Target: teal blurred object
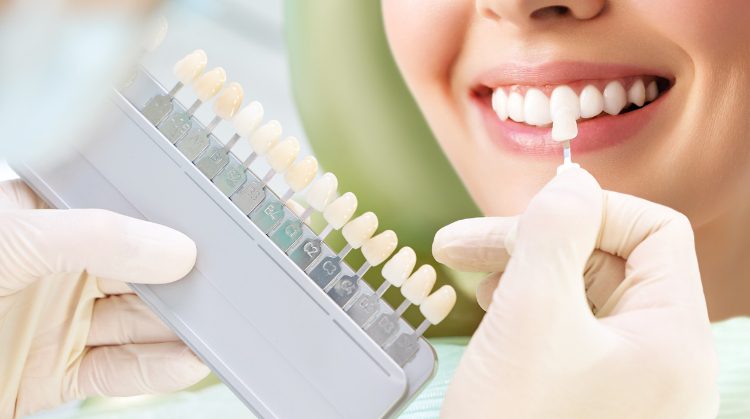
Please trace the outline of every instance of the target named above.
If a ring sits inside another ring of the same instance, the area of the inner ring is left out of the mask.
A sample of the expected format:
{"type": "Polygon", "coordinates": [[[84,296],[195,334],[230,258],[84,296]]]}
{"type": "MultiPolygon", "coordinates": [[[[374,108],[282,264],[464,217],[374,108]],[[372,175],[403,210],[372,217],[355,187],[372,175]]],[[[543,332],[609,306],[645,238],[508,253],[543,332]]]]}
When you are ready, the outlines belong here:
{"type": "MultiPolygon", "coordinates": [[[[479,212],[437,144],[403,81],[393,60],[384,33],[379,1],[323,0],[285,0],[285,24],[294,94],[307,135],[322,166],[338,175],[341,192],[352,190],[358,196],[361,210],[372,210],[380,217],[382,227],[397,231],[401,244],[412,245],[423,263],[434,263],[431,254],[432,239],[439,228],[458,219],[477,216],[479,212]]],[[[429,331],[433,335],[466,335],[472,332],[482,313],[475,300],[476,275],[462,275],[442,269],[440,278],[457,286],[459,299],[456,309],[442,325],[429,331]]],[[[411,310],[412,320],[422,319],[411,310]]]]}

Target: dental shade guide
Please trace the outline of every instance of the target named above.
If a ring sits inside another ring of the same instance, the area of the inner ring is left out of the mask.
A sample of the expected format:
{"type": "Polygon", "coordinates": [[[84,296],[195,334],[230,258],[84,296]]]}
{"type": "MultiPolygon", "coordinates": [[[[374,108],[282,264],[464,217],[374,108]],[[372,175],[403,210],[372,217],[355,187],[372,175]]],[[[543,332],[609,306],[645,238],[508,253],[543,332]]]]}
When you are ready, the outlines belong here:
{"type": "Polygon", "coordinates": [[[176,85],[166,90],[143,69],[111,99],[116,123],[108,122],[89,144],[76,149],[75,157],[52,169],[29,162],[12,163],[17,172],[53,206],[61,208],[99,207],[171,226],[193,238],[199,250],[195,268],[180,282],[162,285],[133,285],[134,289],[259,417],[383,417],[395,415],[426,385],[435,370],[435,352],[421,335],[430,324],[437,324],[451,310],[450,292],[442,289],[428,296],[435,282],[435,270],[427,264],[414,271],[417,254],[406,246],[393,255],[399,242],[396,233],[388,229],[376,234],[380,221],[372,211],[354,217],[359,202],[351,191],[337,197],[338,179],[331,172],[318,176],[318,161],[310,155],[298,159],[299,143],[293,136],[280,141],[282,125],[274,120],[263,123],[264,109],[258,101],[242,107],[244,92],[236,82],[224,86],[227,74],[220,67],[203,74],[208,59],[197,49],[175,65],[176,85]],[[200,105],[215,97],[212,122],[205,126],[192,114],[200,105]],[[417,304],[427,320],[415,328],[401,317],[409,306],[417,304]],[[227,142],[222,142],[210,132],[222,121],[231,121],[235,132],[227,142]],[[395,310],[381,298],[390,287],[400,287],[404,300],[395,310]],[[383,282],[376,291],[361,277],[381,263],[383,282]],[[189,83],[198,99],[188,108],[173,95],[189,83]],[[333,230],[340,230],[347,244],[337,253],[324,241],[333,230]],[[343,259],[353,250],[359,250],[366,261],[355,271],[343,259]],[[232,150],[244,138],[253,149],[249,157],[241,161],[232,150]],[[319,234],[310,227],[308,217],[319,211],[327,224],[319,234]],[[261,155],[272,169],[262,176],[249,166],[261,155]],[[283,174],[286,190],[278,194],[267,185],[270,179],[283,174]],[[305,206],[291,198],[304,193],[305,206]],[[287,394],[295,394],[295,403],[289,403],[287,394]],[[132,161],[141,162],[133,171],[132,161]]]}
{"type": "Polygon", "coordinates": [[[557,168],[557,173],[572,167],[581,167],[577,164],[572,162],[570,146],[570,141],[574,139],[578,133],[575,113],[571,108],[565,107],[558,110],[554,113],[552,131],[551,135],[553,140],[559,142],[563,142],[563,164],[557,168]]]}

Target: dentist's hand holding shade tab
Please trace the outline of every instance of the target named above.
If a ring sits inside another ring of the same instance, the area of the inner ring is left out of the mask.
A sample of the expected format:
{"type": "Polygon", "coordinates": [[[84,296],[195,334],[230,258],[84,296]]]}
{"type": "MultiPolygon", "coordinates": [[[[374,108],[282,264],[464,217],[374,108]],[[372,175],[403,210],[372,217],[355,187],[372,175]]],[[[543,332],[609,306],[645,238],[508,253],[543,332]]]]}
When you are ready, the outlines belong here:
{"type": "Polygon", "coordinates": [[[521,217],[463,220],[443,228],[436,236],[432,252],[438,260],[462,269],[503,272],[483,321],[470,342],[445,399],[442,417],[578,418],[627,418],[700,419],[716,417],[718,407],[717,366],[690,226],[687,218],[671,209],[631,196],[602,190],[592,176],[582,169],[572,168],[559,174],[537,194],[521,217]],[[593,315],[585,291],[599,284],[608,289],[593,315]]]}

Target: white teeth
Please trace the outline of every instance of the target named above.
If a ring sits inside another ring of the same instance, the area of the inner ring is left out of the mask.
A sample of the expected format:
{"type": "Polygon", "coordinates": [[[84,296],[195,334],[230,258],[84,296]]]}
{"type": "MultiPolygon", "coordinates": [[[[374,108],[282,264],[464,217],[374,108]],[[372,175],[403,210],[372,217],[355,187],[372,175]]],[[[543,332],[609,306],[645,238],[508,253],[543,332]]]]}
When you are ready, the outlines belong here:
{"type": "Polygon", "coordinates": [[[656,82],[657,81],[651,81],[648,85],[646,89],[646,101],[651,101],[655,100],[658,95],[658,88],[656,82]]]}
{"type": "Polygon", "coordinates": [[[256,129],[260,124],[263,118],[264,110],[261,104],[256,101],[254,101],[236,113],[232,120],[233,126],[237,134],[243,137],[249,137],[256,129]]]}
{"type": "Polygon", "coordinates": [[[524,97],[520,93],[516,92],[511,92],[508,98],[508,103],[507,107],[508,111],[508,115],[513,121],[520,122],[524,122],[524,97]]]}
{"type": "Polygon", "coordinates": [[[526,93],[524,100],[524,108],[523,116],[527,124],[541,126],[551,123],[550,108],[550,102],[546,95],[541,91],[532,87],[526,93]]]}
{"type": "Polygon", "coordinates": [[[416,261],[416,253],[409,247],[403,247],[384,265],[381,272],[383,277],[394,286],[401,286],[410,275],[415,267],[416,261]]]}
{"type": "Polygon", "coordinates": [[[308,204],[313,208],[319,211],[324,211],[326,207],[334,199],[338,185],[338,181],[336,176],[332,173],[328,172],[323,175],[312,184],[306,194],[305,198],[308,204]]]}
{"type": "Polygon", "coordinates": [[[378,226],[378,220],[376,215],[371,212],[367,212],[348,222],[342,229],[342,234],[349,245],[354,249],[360,248],[374,233],[378,226]]]}
{"type": "Polygon", "coordinates": [[[351,218],[356,210],[358,203],[356,196],[352,192],[347,192],[326,206],[323,213],[325,220],[335,229],[341,229],[351,218]]]}
{"type": "Polygon", "coordinates": [[[444,285],[426,298],[420,306],[420,311],[428,322],[434,326],[444,320],[454,307],[457,298],[456,293],[454,288],[448,285],[444,285]]]}
{"type": "Polygon", "coordinates": [[[502,120],[507,120],[508,116],[508,97],[502,88],[498,88],[493,92],[492,99],[492,107],[498,117],[502,120]]]}
{"type": "Polygon", "coordinates": [[[266,155],[266,161],[276,173],[281,173],[285,172],[292,162],[296,159],[300,149],[299,141],[294,137],[289,137],[278,143],[271,148],[266,155]]]}
{"type": "Polygon", "coordinates": [[[627,94],[621,83],[617,81],[613,81],[607,84],[603,92],[604,104],[604,111],[611,115],[617,115],[627,104],[627,94]]]}
{"type": "Polygon", "coordinates": [[[361,251],[369,264],[373,266],[377,266],[388,258],[393,252],[397,246],[398,242],[397,235],[391,230],[387,230],[376,235],[365,241],[361,247],[361,251]]]}
{"type": "Polygon", "coordinates": [[[401,292],[404,297],[409,300],[413,305],[420,305],[429,294],[436,281],[436,271],[431,265],[423,265],[415,271],[401,286],[401,292]]]}
{"type": "Polygon", "coordinates": [[[591,118],[600,114],[604,108],[604,100],[601,92],[594,85],[588,85],[581,91],[580,98],[580,112],[582,118],[591,118]]]}
{"type": "Polygon", "coordinates": [[[579,118],[581,113],[578,95],[568,86],[563,85],[555,88],[551,94],[550,103],[550,113],[553,120],[556,113],[564,109],[568,112],[572,112],[575,121],[579,118]]]}
{"type": "Polygon", "coordinates": [[[646,90],[643,82],[640,78],[633,83],[633,84],[628,91],[628,101],[640,107],[645,103],[646,97],[646,90]]]}

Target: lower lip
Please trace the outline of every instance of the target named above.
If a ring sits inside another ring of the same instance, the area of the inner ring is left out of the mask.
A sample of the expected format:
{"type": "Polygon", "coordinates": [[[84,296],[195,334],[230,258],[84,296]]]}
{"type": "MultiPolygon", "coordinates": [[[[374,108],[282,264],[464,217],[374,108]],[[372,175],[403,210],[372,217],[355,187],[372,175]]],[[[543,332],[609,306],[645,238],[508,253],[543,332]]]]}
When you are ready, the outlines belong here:
{"type": "MultiPolygon", "coordinates": [[[[571,143],[571,150],[574,154],[592,152],[614,146],[634,137],[651,119],[655,114],[669,91],[665,91],[654,101],[639,109],[620,115],[603,115],[590,119],[586,119],[578,122],[578,135],[571,143]]],[[[498,118],[491,106],[489,98],[474,96],[473,99],[479,108],[491,141],[495,144],[511,152],[542,157],[554,157],[559,158],[562,152],[562,143],[551,139],[551,128],[536,127],[513,121],[509,119],[504,121],[498,118]]]]}

